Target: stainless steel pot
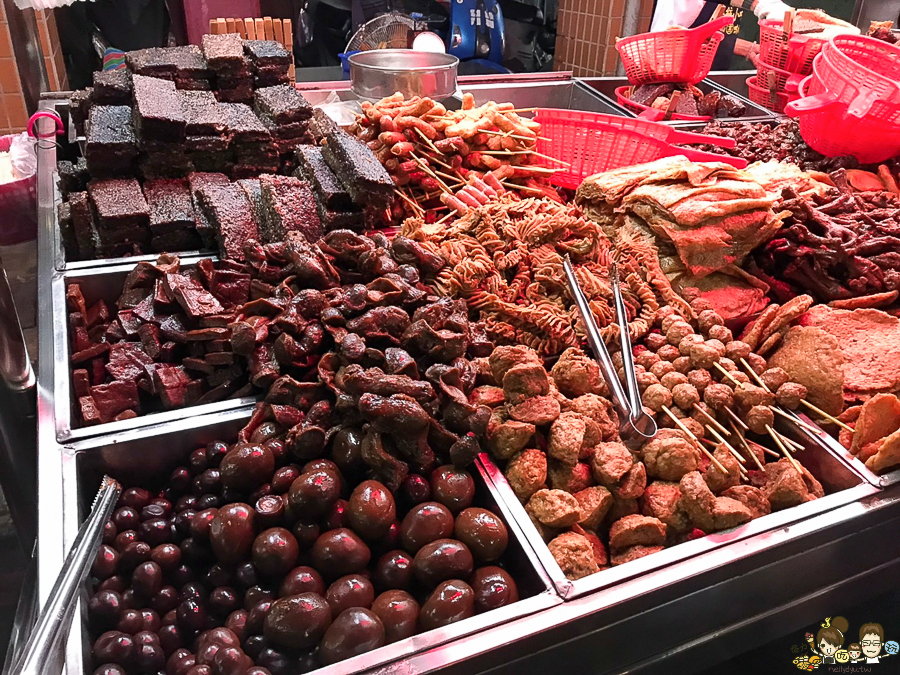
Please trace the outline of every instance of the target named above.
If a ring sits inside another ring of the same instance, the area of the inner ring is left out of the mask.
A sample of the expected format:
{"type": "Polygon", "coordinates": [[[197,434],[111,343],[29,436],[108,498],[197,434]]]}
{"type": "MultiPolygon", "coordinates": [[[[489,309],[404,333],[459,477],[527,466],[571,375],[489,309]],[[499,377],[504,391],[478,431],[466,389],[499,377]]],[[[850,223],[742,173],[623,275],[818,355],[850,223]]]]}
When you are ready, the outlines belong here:
{"type": "Polygon", "coordinates": [[[352,91],[361,98],[375,101],[400,91],[407,99],[413,96],[430,97],[436,99],[447,98],[455,92],[457,87],[457,71],[459,59],[451,55],[403,49],[384,49],[361,52],[349,57],[352,91]]]}

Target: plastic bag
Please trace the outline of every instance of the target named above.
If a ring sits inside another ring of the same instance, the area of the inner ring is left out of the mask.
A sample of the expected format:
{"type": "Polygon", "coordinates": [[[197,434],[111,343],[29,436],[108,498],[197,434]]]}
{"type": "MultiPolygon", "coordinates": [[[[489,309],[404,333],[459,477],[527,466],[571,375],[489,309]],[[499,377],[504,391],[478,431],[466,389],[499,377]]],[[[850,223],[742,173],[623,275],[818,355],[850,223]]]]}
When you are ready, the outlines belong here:
{"type": "Polygon", "coordinates": [[[37,160],[33,140],[24,132],[13,137],[11,140],[9,151],[13,167],[20,178],[26,178],[35,174],[37,166],[37,160]]]}
{"type": "Polygon", "coordinates": [[[304,91],[303,94],[312,106],[320,109],[340,126],[347,126],[351,124],[355,121],[357,113],[362,113],[362,109],[359,101],[342,101],[335,91],[304,91]]]}

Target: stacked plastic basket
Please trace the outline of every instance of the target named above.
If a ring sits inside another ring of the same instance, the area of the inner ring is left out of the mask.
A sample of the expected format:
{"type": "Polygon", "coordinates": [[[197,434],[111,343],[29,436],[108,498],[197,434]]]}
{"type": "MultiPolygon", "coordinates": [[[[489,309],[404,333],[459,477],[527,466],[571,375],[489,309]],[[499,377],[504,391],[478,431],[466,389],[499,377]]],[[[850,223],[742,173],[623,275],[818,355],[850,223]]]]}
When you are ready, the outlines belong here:
{"type": "Polygon", "coordinates": [[[801,81],[812,72],[813,62],[826,43],[825,40],[807,35],[792,33],[782,21],[764,20],[759,22],[760,32],[760,49],[757,75],[747,79],[750,100],[777,113],[783,113],[788,102],[799,97],[798,91],[801,81]]]}

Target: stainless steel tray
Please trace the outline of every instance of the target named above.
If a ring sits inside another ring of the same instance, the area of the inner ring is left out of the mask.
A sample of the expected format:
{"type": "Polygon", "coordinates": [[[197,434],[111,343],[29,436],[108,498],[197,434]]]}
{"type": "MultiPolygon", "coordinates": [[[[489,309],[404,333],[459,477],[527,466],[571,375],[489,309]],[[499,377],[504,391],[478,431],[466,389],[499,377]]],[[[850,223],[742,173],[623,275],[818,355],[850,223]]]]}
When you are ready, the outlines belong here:
{"type": "MultiPolygon", "coordinates": [[[[51,286],[53,325],[54,368],[53,373],[53,408],[57,441],[61,442],[105,434],[117,434],[126,430],[139,428],[192,416],[199,416],[225,410],[250,407],[257,401],[256,397],[233,399],[172,410],[145,414],[128,420],[75,428],[74,421],[72,380],[71,353],[65,293],[69,283],[79,283],[88,305],[102,299],[112,307],[120,294],[126,276],[137,263],[130,261],[113,265],[65,271],[54,274],[51,286]]],[[[182,258],[183,266],[190,267],[204,256],[191,258],[182,258]]]]}
{"type": "Polygon", "coordinates": [[[684,560],[705,554],[723,546],[768,532],[854,502],[871,493],[871,486],[827,445],[817,441],[812,435],[805,434],[796,438],[805,449],[801,452],[794,453],[794,457],[820,481],[826,493],[825,497],[755,519],[744,525],[730,530],[715,533],[665,549],[652,555],[601,571],[590,576],[574,581],[567,579],[501,471],[485,452],[481,454],[480,460],[505,503],[505,507],[519,524],[558,591],[567,600],[587,595],[684,560]]]}
{"type": "Polygon", "coordinates": [[[628,112],[612,101],[607,99],[581,81],[574,79],[567,80],[488,84],[470,85],[460,85],[460,91],[474,94],[476,106],[490,101],[512,102],[516,108],[540,107],[579,110],[623,116],[630,116],[628,112]]]}
{"type": "MultiPolygon", "coordinates": [[[[757,70],[752,70],[730,71],[714,71],[709,73],[705,79],[718,87],[731,93],[736,94],[742,98],[749,100],[749,89],[746,83],[747,79],[757,74],[757,70]]],[[[768,111],[770,114],[775,115],[776,113],[768,111]]]]}
{"type": "MultiPolygon", "coordinates": [[[[63,447],[63,536],[65,548],[71,546],[81,521],[88,512],[101,477],[105,472],[128,485],[158,486],[177,465],[184,463],[190,451],[213,440],[233,441],[249,418],[248,411],[230,411],[200,418],[194,417],[154,428],[121,433],[116,439],[96,438],[63,447]]],[[[522,600],[511,605],[389,645],[331,666],[314,671],[318,675],[335,675],[352,672],[407,672],[402,665],[392,663],[550,608],[562,602],[518,526],[503,509],[492,483],[480,468],[475,474],[477,488],[476,503],[500,514],[507,521],[510,537],[507,559],[511,571],[517,579],[522,600]]],[[[89,673],[90,648],[85,646],[84,621],[75,623],[68,643],[66,673],[73,675],[89,673]]],[[[465,658],[468,645],[463,641],[455,657],[461,660],[465,658]]],[[[85,587],[82,604],[87,600],[85,587]]],[[[52,579],[44,581],[52,585],[52,579]]]]}
{"type": "MultiPolygon", "coordinates": [[[[747,114],[739,118],[716,118],[720,121],[759,121],[763,119],[769,119],[774,115],[770,111],[757,105],[745,97],[722,87],[707,79],[702,81],[695,86],[706,93],[716,90],[734,95],[746,106],[747,114]]],[[[615,91],[618,87],[630,85],[626,77],[600,77],[598,78],[583,78],[578,81],[598,92],[605,100],[623,110],[627,116],[637,117],[637,114],[619,105],[616,98],[615,91]]],[[[682,122],[681,120],[672,120],[672,124],[682,122]]]]}

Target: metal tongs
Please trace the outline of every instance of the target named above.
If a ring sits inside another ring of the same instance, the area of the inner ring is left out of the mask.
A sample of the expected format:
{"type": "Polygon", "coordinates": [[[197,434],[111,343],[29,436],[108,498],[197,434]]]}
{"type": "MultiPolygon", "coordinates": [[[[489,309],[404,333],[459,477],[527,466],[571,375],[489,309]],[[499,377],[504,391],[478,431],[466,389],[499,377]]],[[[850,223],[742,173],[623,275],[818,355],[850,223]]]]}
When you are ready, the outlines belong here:
{"type": "Polygon", "coordinates": [[[620,435],[625,444],[637,444],[654,437],[658,431],[655,420],[644,411],[637,381],[631,345],[626,309],[620,288],[617,270],[614,262],[610,268],[610,273],[617,323],[619,327],[624,376],[627,393],[619,378],[614,364],[601,335],[585,295],[575,275],[570,256],[566,255],[563,264],[570,291],[585,325],[588,339],[602,372],[620,419],[620,435]]]}
{"type": "Polygon", "coordinates": [[[105,475],[90,514],[83,524],[56,580],[45,605],[19,657],[11,671],[12,675],[38,675],[49,672],[50,664],[61,663],[62,651],[69,632],[81,585],[89,572],[99,549],[105,525],[114,510],[121,491],[120,483],[105,475]]]}

